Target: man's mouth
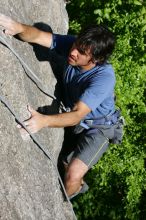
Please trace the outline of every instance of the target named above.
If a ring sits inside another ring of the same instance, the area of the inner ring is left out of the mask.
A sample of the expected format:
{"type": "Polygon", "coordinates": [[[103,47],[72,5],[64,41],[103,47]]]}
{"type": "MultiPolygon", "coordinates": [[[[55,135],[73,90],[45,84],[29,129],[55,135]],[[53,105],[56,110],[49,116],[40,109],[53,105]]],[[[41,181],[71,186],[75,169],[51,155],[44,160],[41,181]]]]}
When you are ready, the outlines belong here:
{"type": "Polygon", "coordinates": [[[68,59],[69,63],[70,61],[74,61],[75,63],[75,59],[73,57],[69,56],[68,59]]]}

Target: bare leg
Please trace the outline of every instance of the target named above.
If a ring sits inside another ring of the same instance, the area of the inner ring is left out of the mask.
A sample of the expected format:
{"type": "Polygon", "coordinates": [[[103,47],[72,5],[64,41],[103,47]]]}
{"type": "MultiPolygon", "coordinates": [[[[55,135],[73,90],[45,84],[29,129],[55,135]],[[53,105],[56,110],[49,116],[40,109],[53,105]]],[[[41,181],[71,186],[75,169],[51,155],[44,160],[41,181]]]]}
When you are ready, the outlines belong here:
{"type": "Polygon", "coordinates": [[[85,163],[78,159],[73,159],[69,165],[68,166],[65,177],[65,188],[68,195],[69,196],[70,196],[79,191],[80,191],[81,188],[83,184],[83,177],[88,170],[88,166],[85,163]]]}

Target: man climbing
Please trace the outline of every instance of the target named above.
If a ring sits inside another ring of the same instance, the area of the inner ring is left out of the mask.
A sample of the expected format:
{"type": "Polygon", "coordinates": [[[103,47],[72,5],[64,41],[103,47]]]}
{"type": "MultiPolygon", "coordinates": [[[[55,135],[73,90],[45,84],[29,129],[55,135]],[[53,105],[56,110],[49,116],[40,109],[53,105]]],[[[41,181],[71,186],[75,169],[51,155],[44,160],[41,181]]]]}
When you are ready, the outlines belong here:
{"type": "Polygon", "coordinates": [[[114,97],[115,75],[112,67],[107,61],[114,48],[115,40],[113,33],[103,26],[94,25],[89,27],[80,33],[77,38],[67,35],[52,34],[52,33],[42,31],[34,27],[17,22],[4,15],[0,14],[0,24],[4,29],[5,34],[10,35],[16,35],[24,41],[41,45],[53,49],[66,58],[67,64],[62,77],[64,100],[65,107],[71,110],[70,111],[52,115],[45,115],[41,114],[30,107],[29,109],[31,116],[25,123],[30,132],[34,133],[45,127],[67,127],[67,136],[70,135],[72,139],[70,139],[70,144],[62,149],[61,155],[64,163],[67,167],[64,182],[65,188],[69,197],[71,198],[78,193],[86,191],[87,187],[83,180],[84,176],[91,167],[97,163],[99,159],[107,149],[109,144],[109,141],[115,138],[114,126],[119,122],[119,116],[115,110],[114,97]]]}

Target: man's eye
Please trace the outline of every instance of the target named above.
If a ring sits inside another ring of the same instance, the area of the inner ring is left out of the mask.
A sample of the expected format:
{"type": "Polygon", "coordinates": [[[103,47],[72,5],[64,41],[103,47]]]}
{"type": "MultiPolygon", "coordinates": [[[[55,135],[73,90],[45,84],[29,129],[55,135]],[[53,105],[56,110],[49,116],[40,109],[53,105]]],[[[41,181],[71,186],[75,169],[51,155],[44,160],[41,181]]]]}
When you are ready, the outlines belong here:
{"type": "Polygon", "coordinates": [[[85,55],[85,51],[79,48],[76,50],[78,50],[80,54],[85,55]]]}

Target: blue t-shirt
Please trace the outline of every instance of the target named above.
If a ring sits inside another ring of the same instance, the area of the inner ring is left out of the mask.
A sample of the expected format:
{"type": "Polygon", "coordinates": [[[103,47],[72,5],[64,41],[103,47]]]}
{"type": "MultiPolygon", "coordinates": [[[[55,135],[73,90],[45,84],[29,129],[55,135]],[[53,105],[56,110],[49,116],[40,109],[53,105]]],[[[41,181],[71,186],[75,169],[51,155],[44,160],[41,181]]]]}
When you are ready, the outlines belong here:
{"type": "MultiPolygon", "coordinates": [[[[81,67],[68,65],[67,66],[64,72],[63,81],[64,88],[65,102],[66,107],[73,108],[75,104],[79,101],[81,101],[87,105],[92,111],[87,115],[86,115],[85,119],[94,119],[102,117],[114,112],[115,108],[114,101],[115,74],[111,65],[107,63],[96,66],[90,70],[86,71],[83,71],[79,68],[81,67]]],[[[62,55],[67,57],[70,49],[75,40],[75,37],[67,35],[63,35],[53,34],[53,40],[51,48],[53,48],[62,55]]]]}

